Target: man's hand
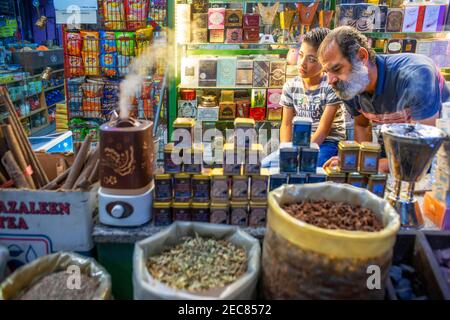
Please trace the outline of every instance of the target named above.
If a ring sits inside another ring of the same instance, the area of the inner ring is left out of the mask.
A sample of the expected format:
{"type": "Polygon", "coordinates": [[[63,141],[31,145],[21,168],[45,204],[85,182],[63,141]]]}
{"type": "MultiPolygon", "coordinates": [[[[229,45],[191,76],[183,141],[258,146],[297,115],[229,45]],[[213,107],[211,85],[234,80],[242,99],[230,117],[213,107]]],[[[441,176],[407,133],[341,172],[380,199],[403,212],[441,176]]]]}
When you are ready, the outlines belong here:
{"type": "Polygon", "coordinates": [[[339,157],[337,156],[333,156],[324,163],[323,168],[324,169],[328,168],[328,167],[332,168],[340,166],[339,165],[339,157]]]}
{"type": "MultiPolygon", "coordinates": [[[[338,167],[340,163],[339,161],[339,157],[338,156],[334,156],[327,160],[323,166],[323,169],[327,169],[325,168],[329,167],[331,168],[338,167]]],[[[387,158],[383,158],[379,160],[378,165],[378,171],[381,173],[389,173],[389,169],[388,160],[387,158]]]]}

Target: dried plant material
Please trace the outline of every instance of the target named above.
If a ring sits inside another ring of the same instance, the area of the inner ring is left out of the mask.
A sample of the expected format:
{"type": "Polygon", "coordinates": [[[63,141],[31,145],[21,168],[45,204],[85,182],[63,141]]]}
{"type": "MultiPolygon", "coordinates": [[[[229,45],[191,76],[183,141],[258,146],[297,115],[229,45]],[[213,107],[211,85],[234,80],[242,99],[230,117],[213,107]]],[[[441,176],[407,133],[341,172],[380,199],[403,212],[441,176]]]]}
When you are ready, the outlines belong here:
{"type": "Polygon", "coordinates": [[[22,300],[92,300],[99,285],[97,280],[83,274],[80,275],[80,285],[79,289],[70,287],[71,281],[67,278],[71,275],[63,271],[50,274],[44,277],[37,282],[28,290],[17,299],[22,300]]]}
{"type": "Polygon", "coordinates": [[[173,288],[194,292],[206,290],[225,286],[235,281],[247,271],[247,260],[246,251],[242,248],[238,247],[227,241],[203,238],[196,235],[195,238],[186,237],[182,243],[167,251],[157,256],[149,257],[147,264],[148,270],[152,277],[173,288]]]}
{"type": "Polygon", "coordinates": [[[299,203],[285,205],[281,207],[289,214],[297,219],[321,228],[330,229],[340,229],[354,231],[360,231],[375,232],[383,229],[383,223],[372,210],[356,205],[356,206],[341,202],[334,202],[326,200],[322,201],[313,201],[307,200],[299,203]]]}

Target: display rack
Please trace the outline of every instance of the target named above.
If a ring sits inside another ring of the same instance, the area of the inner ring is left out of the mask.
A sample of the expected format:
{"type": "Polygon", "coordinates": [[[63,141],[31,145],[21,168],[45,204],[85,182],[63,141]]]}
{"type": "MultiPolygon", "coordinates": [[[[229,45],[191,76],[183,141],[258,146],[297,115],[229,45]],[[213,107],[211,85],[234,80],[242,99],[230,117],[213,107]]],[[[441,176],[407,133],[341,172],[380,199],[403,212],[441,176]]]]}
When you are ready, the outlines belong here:
{"type": "MultiPolygon", "coordinates": [[[[82,25],[80,30],[69,30],[67,26],[63,26],[64,50],[65,86],[68,94],[67,99],[67,113],[69,120],[69,128],[73,131],[74,141],[83,140],[87,133],[98,133],[99,126],[110,118],[112,113],[118,109],[120,83],[129,72],[129,66],[133,60],[142,53],[145,48],[155,41],[162,42],[168,41],[164,29],[167,25],[167,6],[166,1],[141,1],[145,5],[142,11],[132,13],[127,9],[125,1],[118,1],[123,9],[118,13],[108,12],[109,8],[103,1],[98,0],[98,25],[82,25]]],[[[141,88],[136,88],[135,98],[131,101],[132,107],[132,115],[140,119],[159,120],[155,134],[164,136],[165,130],[165,121],[166,103],[164,79],[165,73],[165,61],[158,61],[155,67],[146,78],[141,88]]]]}

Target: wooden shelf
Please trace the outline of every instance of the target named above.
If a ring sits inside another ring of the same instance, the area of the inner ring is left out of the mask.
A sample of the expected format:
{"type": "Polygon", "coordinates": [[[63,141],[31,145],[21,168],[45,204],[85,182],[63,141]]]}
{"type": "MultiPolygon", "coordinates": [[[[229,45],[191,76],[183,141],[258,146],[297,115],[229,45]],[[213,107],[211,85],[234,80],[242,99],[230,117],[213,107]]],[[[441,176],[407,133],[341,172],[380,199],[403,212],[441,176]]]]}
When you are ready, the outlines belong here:
{"type": "Polygon", "coordinates": [[[29,131],[29,135],[32,135],[41,130],[50,125],[50,123],[46,123],[45,125],[40,125],[42,126],[32,128],[30,132],[29,131]]]}
{"type": "Polygon", "coordinates": [[[47,109],[45,107],[41,107],[41,108],[33,110],[28,114],[20,117],[19,119],[21,120],[27,118],[31,117],[32,116],[45,110],[47,109]]]}
{"type": "Polygon", "coordinates": [[[364,35],[368,37],[377,38],[391,38],[394,36],[404,36],[418,38],[427,38],[444,37],[450,33],[450,31],[442,31],[440,32],[363,32],[364,35]]]}
{"type": "Polygon", "coordinates": [[[30,94],[32,95],[27,95],[23,97],[19,98],[17,98],[11,101],[15,102],[27,99],[28,98],[39,95],[43,92],[38,92],[40,93],[30,94]]]}
{"type": "Polygon", "coordinates": [[[47,108],[50,108],[56,106],[56,104],[63,103],[66,101],[64,100],[62,100],[60,101],[48,106],[47,108]]]}

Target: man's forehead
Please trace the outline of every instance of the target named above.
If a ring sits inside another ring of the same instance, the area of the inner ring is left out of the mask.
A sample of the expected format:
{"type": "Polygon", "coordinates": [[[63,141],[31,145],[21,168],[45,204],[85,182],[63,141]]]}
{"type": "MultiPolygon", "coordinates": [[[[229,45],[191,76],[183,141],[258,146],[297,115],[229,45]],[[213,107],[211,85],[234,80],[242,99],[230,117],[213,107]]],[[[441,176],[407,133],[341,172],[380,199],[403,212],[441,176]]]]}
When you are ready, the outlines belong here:
{"type": "Polygon", "coordinates": [[[342,54],[339,49],[338,45],[333,41],[329,42],[331,43],[326,44],[326,45],[323,49],[320,56],[320,60],[324,67],[331,67],[342,62],[343,57],[342,54]]]}

